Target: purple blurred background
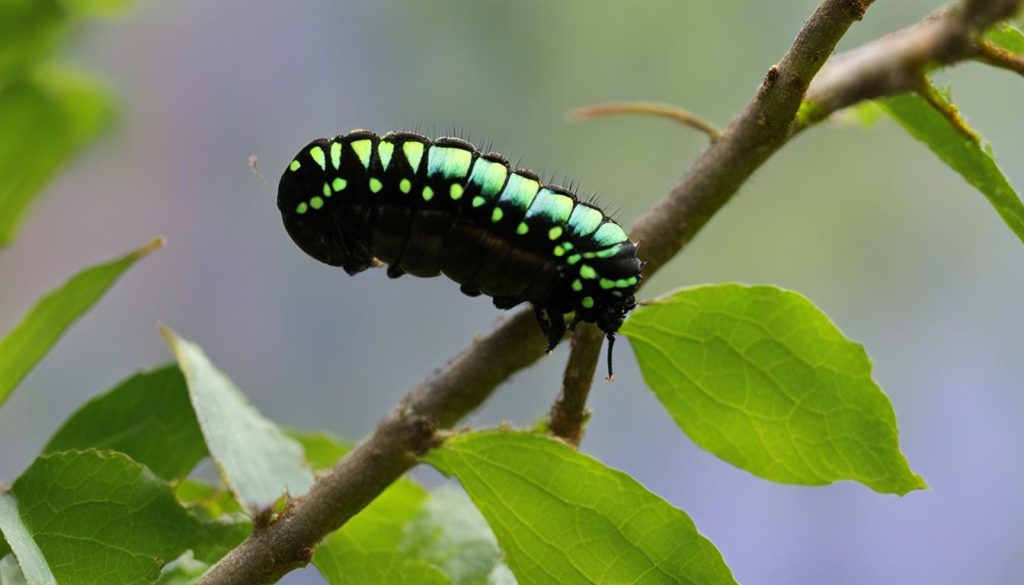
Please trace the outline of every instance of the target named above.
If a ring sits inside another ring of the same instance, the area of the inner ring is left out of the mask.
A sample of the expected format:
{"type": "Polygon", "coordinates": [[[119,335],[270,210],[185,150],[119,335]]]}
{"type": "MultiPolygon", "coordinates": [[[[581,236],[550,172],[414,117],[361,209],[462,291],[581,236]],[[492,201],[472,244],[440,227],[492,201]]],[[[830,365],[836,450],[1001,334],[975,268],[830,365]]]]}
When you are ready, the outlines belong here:
{"type": "MultiPolygon", "coordinates": [[[[291,156],[311,138],[362,127],[374,130],[417,129],[436,136],[456,129],[540,171],[581,180],[583,193],[600,193],[626,225],[661,196],[704,145],[703,137],[665,121],[629,118],[568,125],[562,117],[567,108],[616,98],[673,101],[722,125],[748,101],[768,66],[781,55],[816,2],[595,3],[591,2],[332,2],[270,3],[185,1],[143,2],[125,22],[90,24],[64,52],[67,60],[101,71],[120,95],[119,127],[57,178],[31,212],[18,241],[0,254],[0,330],[7,330],[37,297],[80,268],[166,234],[169,245],[132,269],[107,297],[69,332],[0,411],[0,481],[12,481],[71,410],[132,372],[170,360],[155,325],[163,321],[200,345],[266,415],[284,425],[326,429],[355,439],[367,433],[399,396],[500,317],[486,298],[467,299],[445,279],[389,281],[381,270],[351,278],[307,258],[286,238],[271,193],[249,173],[245,159],[255,152],[273,184],[291,156]]],[[[618,350],[618,382],[596,383],[585,451],[623,470],[689,513],[744,583],[1024,583],[1024,460],[1024,358],[1024,249],[982,196],[889,121],[867,130],[841,124],[810,131],[770,161],[682,255],[648,284],[644,297],[701,282],[772,283],[805,293],[873,357],[876,378],[889,395],[898,414],[903,451],[932,488],[899,499],[850,483],[814,488],[771,484],[730,466],[691,444],[644,386],[626,343],[618,350]]],[[[1024,83],[1009,73],[966,64],[946,75],[968,120],[991,142],[1011,182],[1023,189],[1024,83]]],[[[565,345],[505,386],[469,422],[480,427],[506,420],[526,426],[544,413],[558,389],[565,345]]],[[[879,2],[841,45],[850,47],[912,22],[940,5],[932,1],[879,2]]],[[[314,570],[291,574],[284,583],[323,583],[314,570]]]]}

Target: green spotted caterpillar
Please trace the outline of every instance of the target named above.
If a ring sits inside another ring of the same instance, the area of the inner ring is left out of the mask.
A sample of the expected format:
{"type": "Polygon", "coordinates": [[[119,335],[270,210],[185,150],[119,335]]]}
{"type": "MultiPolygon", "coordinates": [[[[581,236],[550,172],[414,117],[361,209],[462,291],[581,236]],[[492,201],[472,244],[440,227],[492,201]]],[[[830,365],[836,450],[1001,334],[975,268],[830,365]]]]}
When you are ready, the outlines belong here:
{"type": "Polygon", "coordinates": [[[315,259],[354,275],[374,265],[375,259],[388,265],[387,275],[396,278],[406,273],[425,278],[444,274],[461,285],[462,292],[470,296],[487,294],[498,308],[507,309],[524,302],[531,303],[551,351],[568,329],[580,321],[595,323],[608,337],[608,373],[612,378],[612,344],[625,315],[635,307],[634,294],[642,277],[636,243],[630,241],[622,228],[594,205],[581,201],[567,189],[542,183],[536,174],[526,169],[513,169],[501,155],[478,152],[474,146],[457,138],[430,139],[413,133],[397,132],[381,136],[359,129],[343,136],[314,140],[298,153],[281,176],[277,201],[287,232],[300,248],[315,259]]]}

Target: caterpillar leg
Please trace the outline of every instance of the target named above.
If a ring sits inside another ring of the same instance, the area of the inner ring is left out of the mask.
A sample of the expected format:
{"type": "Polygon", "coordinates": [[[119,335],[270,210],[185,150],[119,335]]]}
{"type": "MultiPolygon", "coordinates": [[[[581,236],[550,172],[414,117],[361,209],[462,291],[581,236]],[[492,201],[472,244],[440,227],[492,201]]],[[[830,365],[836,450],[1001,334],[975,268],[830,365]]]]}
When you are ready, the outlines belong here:
{"type": "Polygon", "coordinates": [[[545,337],[548,337],[551,327],[543,308],[535,304],[533,306],[536,320],[541,330],[545,337]]]}
{"type": "Polygon", "coordinates": [[[388,266],[387,272],[387,276],[392,279],[396,279],[405,274],[405,271],[400,268],[395,264],[393,264],[388,266]]]}
{"type": "Polygon", "coordinates": [[[471,297],[475,297],[480,295],[481,291],[465,284],[460,286],[460,291],[464,294],[471,297]]]}
{"type": "Polygon", "coordinates": [[[518,305],[524,301],[510,297],[494,297],[493,302],[494,306],[499,309],[504,310],[510,309],[518,305]]]}
{"type": "Polygon", "coordinates": [[[548,354],[557,346],[565,334],[567,328],[563,314],[556,312],[547,311],[547,316],[550,321],[550,328],[547,334],[548,345],[546,351],[548,354]]]}

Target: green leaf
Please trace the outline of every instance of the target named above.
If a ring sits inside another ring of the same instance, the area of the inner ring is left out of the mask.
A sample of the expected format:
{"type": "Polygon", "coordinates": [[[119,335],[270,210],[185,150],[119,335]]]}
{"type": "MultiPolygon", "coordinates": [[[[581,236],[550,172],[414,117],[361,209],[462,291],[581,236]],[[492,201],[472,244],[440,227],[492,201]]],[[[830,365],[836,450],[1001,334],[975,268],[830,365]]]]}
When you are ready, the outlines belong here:
{"type": "MultiPolygon", "coordinates": [[[[1010,228],[1024,242],[1024,205],[997,165],[989,147],[983,146],[976,137],[966,135],[974,133],[965,124],[959,129],[945,116],[917,94],[904,94],[878,101],[882,108],[912,136],[925,144],[944,162],[963,177],[970,184],[982,192],[1010,228]]],[[[954,112],[954,107],[936,91],[933,100],[954,112]]]]}
{"type": "Polygon", "coordinates": [[[17,499],[22,522],[44,556],[53,574],[61,585],[93,585],[97,583],[151,583],[159,577],[161,565],[192,548],[202,560],[214,560],[227,548],[235,546],[241,539],[238,528],[227,523],[205,522],[187,512],[177,501],[171,488],[146,467],[117,452],[89,450],[42,455],[15,483],[12,490],[17,499]]]}
{"type": "Polygon", "coordinates": [[[204,518],[213,519],[232,514],[244,514],[244,510],[235,500],[229,490],[191,479],[186,479],[178,483],[175,490],[176,496],[181,503],[186,505],[190,510],[204,518]]]}
{"type": "Polygon", "coordinates": [[[419,513],[426,495],[420,487],[408,479],[401,479],[389,487],[367,507],[330,536],[314,553],[313,563],[331,585],[382,585],[406,583],[411,584],[446,584],[451,582],[439,570],[422,562],[404,557],[398,552],[405,526],[419,513]]]}
{"type": "Polygon", "coordinates": [[[507,583],[517,583],[504,564],[495,536],[483,517],[463,491],[448,486],[432,491],[420,513],[405,529],[405,536],[401,548],[402,552],[437,567],[456,585],[489,585],[498,573],[504,575],[507,583]]]}
{"type": "Polygon", "coordinates": [[[315,431],[289,430],[288,434],[303,446],[306,461],[317,471],[330,468],[353,448],[353,442],[325,432],[315,431]]]}
{"type": "Polygon", "coordinates": [[[67,19],[59,0],[4,0],[0,5],[0,87],[11,77],[23,74],[50,55],[66,29],[67,19]]]}
{"type": "Polygon", "coordinates": [[[43,297],[0,343],[0,406],[4,402],[24,376],[38,363],[69,326],[97,302],[125,270],[150,252],[163,246],[165,240],[159,237],[149,244],[118,259],[83,270],[58,288],[43,297]]]}
{"type": "Polygon", "coordinates": [[[225,483],[242,506],[254,513],[270,506],[283,495],[299,496],[305,493],[313,483],[313,474],[303,463],[302,447],[256,410],[225,374],[215,367],[198,345],[177,336],[170,328],[163,326],[161,332],[177,359],[188,386],[193,406],[208,449],[225,483]]]}
{"type": "Polygon", "coordinates": [[[136,4],[134,0],[62,0],[62,2],[72,16],[78,18],[94,18],[99,17],[103,18],[118,17],[122,15],[136,4]]]}
{"type": "Polygon", "coordinates": [[[456,476],[495,532],[509,566],[523,584],[682,583],[705,584],[734,583],[733,576],[713,544],[698,533],[689,517],[620,471],[614,470],[554,439],[520,432],[490,431],[457,435],[426,456],[426,461],[444,473],[456,476]]]}
{"type": "Polygon", "coordinates": [[[630,340],[645,380],[681,428],[700,446],[738,467],[772,481],[819,486],[845,479],[858,481],[880,492],[903,494],[926,487],[924,481],[912,472],[899,449],[895,416],[888,399],[871,378],[871,364],[862,346],[847,340],[825,315],[801,295],[774,287],[725,284],[681,289],[634,311],[621,330],[630,340]]]}
{"type": "Polygon", "coordinates": [[[188,551],[180,557],[169,563],[162,569],[161,576],[155,585],[191,585],[197,581],[206,571],[210,566],[206,563],[202,562],[195,559],[192,553],[188,551]]]}
{"type": "Polygon", "coordinates": [[[56,585],[57,581],[46,562],[42,552],[23,523],[18,510],[18,503],[14,495],[9,492],[0,492],[0,531],[9,542],[22,569],[23,575],[28,582],[34,585],[56,585]]]}
{"type": "Polygon", "coordinates": [[[20,221],[30,203],[46,183],[85,145],[110,123],[113,112],[110,99],[105,89],[88,76],[68,70],[48,68],[0,87],[0,146],[0,193],[0,246],[8,244],[13,240],[20,221]]]}
{"type": "Polygon", "coordinates": [[[1009,24],[1006,23],[1002,24],[998,24],[990,28],[985,35],[985,39],[999,47],[1017,55],[1024,54],[1024,32],[1009,24]]]}
{"type": "Polygon", "coordinates": [[[208,453],[189,399],[188,390],[180,370],[173,364],[152,371],[138,374],[124,381],[107,393],[94,397],[71,416],[43,448],[45,453],[86,448],[109,449],[119,451],[146,465],[156,474],[169,481],[183,479],[208,453]]]}
{"type": "MultiPolygon", "coordinates": [[[[417,484],[404,477],[389,487],[367,507],[327,539],[315,552],[313,562],[331,585],[346,584],[366,585],[400,583],[448,584],[448,579],[438,569],[400,551],[401,544],[406,525],[419,513],[426,495],[417,484]]],[[[352,443],[327,433],[304,431],[291,431],[288,433],[302,443],[308,459],[317,470],[330,467],[351,449],[352,443]]]]}

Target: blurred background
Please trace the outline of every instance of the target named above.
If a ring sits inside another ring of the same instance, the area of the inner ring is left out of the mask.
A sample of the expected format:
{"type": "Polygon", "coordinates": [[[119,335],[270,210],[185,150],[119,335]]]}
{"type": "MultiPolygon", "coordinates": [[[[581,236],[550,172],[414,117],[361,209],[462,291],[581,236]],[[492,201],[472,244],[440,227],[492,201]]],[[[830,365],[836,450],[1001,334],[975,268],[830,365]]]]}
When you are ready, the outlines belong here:
{"type": "MultiPolygon", "coordinates": [[[[120,97],[118,127],[60,175],[33,207],[14,246],[0,251],[0,332],[9,329],[34,300],[80,268],[165,235],[169,245],[137,265],[51,352],[0,411],[0,481],[13,481],[70,411],[132,372],[171,360],[156,328],[163,321],[200,345],[266,415],[285,426],[327,429],[353,439],[365,435],[402,394],[501,317],[486,298],[469,299],[445,279],[389,281],[382,270],[350,278],[303,255],[281,227],[274,194],[250,174],[245,160],[254,153],[273,184],[296,151],[313,138],[364,127],[379,132],[411,128],[434,136],[455,131],[559,180],[574,178],[584,194],[598,193],[627,225],[664,193],[706,144],[703,136],[660,119],[620,118],[569,125],[563,115],[570,107],[617,99],[670,100],[723,126],[751,97],[767,68],[780,57],[817,1],[619,2],[339,2],[326,0],[280,3],[176,1],[140,2],[127,20],[82,26],[63,59],[99,71],[120,97]]],[[[618,382],[594,384],[591,422],[582,450],[623,471],[689,513],[744,583],[1024,583],[1024,391],[1024,269],[1022,246],[980,194],[889,121],[869,128],[833,125],[807,132],[768,163],[683,253],[642,291],[646,299],[683,285],[708,282],[772,283],[807,294],[851,338],[865,344],[898,415],[903,451],[932,488],[899,499],[850,483],[816,488],[771,484],[730,466],[692,445],[644,386],[627,343],[618,348],[618,382]]],[[[1014,75],[970,63],[945,75],[967,120],[988,139],[1011,182],[1024,189],[1024,83],[1014,75]]],[[[501,388],[469,424],[529,424],[545,413],[558,390],[567,343],[501,388]]],[[[845,49],[914,22],[941,5],[938,0],[879,1],[841,44],[845,49]]],[[[288,575],[285,584],[323,583],[313,569],[288,575]]]]}

